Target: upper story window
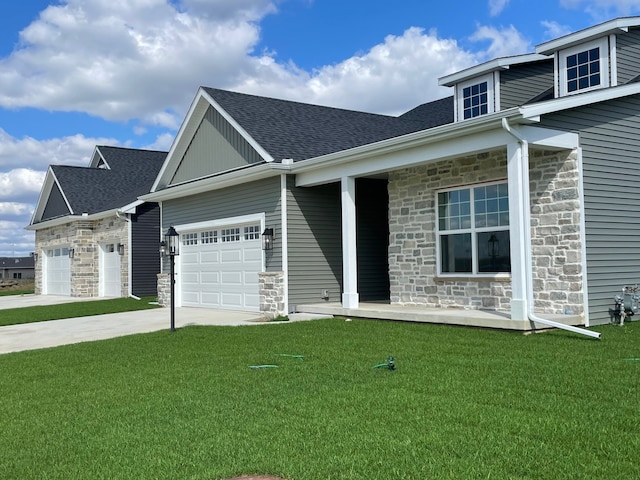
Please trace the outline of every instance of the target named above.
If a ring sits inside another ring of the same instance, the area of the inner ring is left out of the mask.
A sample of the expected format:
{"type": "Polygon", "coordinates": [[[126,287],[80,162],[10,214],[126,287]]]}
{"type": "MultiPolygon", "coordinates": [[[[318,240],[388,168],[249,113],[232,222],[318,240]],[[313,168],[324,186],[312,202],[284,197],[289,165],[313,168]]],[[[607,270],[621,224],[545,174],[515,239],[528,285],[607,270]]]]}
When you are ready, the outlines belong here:
{"type": "Polygon", "coordinates": [[[605,87],[609,87],[609,55],[607,38],[577,46],[560,52],[559,57],[560,85],[560,95],[568,95],[605,87]]]}
{"type": "Polygon", "coordinates": [[[496,111],[494,89],[494,78],[493,74],[488,74],[468,81],[459,83],[456,88],[457,104],[457,121],[469,119],[484,115],[496,111]]]}

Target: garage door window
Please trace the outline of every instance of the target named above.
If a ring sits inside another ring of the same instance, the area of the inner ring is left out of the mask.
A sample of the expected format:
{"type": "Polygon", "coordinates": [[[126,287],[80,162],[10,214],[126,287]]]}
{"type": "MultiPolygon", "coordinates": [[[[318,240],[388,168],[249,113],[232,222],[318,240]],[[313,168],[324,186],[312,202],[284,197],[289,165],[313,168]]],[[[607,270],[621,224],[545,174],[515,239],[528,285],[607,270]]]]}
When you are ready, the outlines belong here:
{"type": "Polygon", "coordinates": [[[255,240],[260,239],[260,226],[258,225],[251,225],[253,226],[248,226],[244,227],[244,239],[247,240],[255,240]]]}
{"type": "Polygon", "coordinates": [[[240,227],[236,228],[222,229],[221,233],[222,241],[223,242],[236,242],[240,241],[240,227]]]}
{"type": "Polygon", "coordinates": [[[201,232],[201,243],[204,244],[218,243],[218,232],[214,230],[215,231],[205,231],[201,232]]]}
{"type": "Polygon", "coordinates": [[[183,245],[197,245],[198,243],[198,234],[196,233],[188,233],[182,235],[182,241],[183,245]]]}

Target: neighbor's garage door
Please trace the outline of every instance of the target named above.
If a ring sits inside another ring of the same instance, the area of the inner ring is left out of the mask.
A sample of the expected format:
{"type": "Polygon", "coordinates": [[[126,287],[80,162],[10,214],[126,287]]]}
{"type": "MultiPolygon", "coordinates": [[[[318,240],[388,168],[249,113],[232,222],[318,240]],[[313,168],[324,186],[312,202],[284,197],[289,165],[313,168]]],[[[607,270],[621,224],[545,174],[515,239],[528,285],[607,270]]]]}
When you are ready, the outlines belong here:
{"type": "Polygon", "coordinates": [[[46,255],[45,271],[46,285],[46,293],[50,295],[70,295],[70,269],[69,248],[56,248],[47,250],[46,255]]]}
{"type": "Polygon", "coordinates": [[[259,311],[259,298],[258,273],[262,271],[262,255],[259,223],[249,225],[236,225],[181,234],[181,250],[180,255],[181,271],[182,305],[192,306],[255,311],[259,311]]]}

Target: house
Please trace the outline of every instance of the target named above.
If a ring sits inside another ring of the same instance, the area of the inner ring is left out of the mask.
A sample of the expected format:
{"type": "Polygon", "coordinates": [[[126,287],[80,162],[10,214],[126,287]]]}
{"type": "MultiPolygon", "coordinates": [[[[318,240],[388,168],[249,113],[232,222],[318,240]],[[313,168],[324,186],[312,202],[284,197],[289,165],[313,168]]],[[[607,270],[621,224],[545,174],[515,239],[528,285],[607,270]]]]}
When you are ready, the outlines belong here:
{"type": "Polygon", "coordinates": [[[0,257],[0,280],[17,280],[34,279],[34,263],[33,256],[26,257],[0,257]]]}
{"type": "MultiPolygon", "coordinates": [[[[464,311],[459,323],[473,324],[472,311],[496,314],[476,324],[528,330],[535,321],[589,326],[609,322],[614,295],[625,285],[637,283],[640,270],[637,212],[640,205],[640,81],[640,17],[619,18],[538,45],[534,53],[497,59],[439,78],[439,84],[451,88],[453,96],[419,106],[396,118],[200,87],[150,193],[140,198],[162,204],[162,232],[172,225],[180,235],[180,254],[176,258],[177,305],[254,310],[274,314],[334,307],[334,311],[356,316],[361,312],[392,307],[464,311]],[[269,249],[260,247],[264,236],[269,249]]],[[[160,278],[159,292],[166,292],[169,280],[165,272],[160,278]]]]}
{"type": "Polygon", "coordinates": [[[160,265],[158,246],[160,213],[157,203],[138,201],[138,196],[148,192],[166,157],[166,152],[105,146],[97,146],[87,167],[50,165],[31,222],[27,229],[35,231],[35,294],[67,295],[77,297],[155,296],[160,265]]]}

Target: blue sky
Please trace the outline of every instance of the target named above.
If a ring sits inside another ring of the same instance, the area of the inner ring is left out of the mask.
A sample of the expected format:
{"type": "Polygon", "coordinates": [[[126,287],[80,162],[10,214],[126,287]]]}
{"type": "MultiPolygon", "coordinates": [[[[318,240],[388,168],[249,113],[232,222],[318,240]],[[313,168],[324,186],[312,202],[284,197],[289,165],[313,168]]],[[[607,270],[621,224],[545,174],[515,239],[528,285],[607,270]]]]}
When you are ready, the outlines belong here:
{"type": "Polygon", "coordinates": [[[48,164],[87,165],[95,145],[111,145],[168,150],[199,85],[393,115],[452,93],[436,84],[438,77],[496,57],[531,52],[537,43],[620,16],[640,15],[640,0],[475,0],[440,2],[415,0],[107,0],[32,0],[6,3],[0,18],[0,256],[27,255],[34,247],[34,234],[23,229],[30,221],[48,164]]]}

